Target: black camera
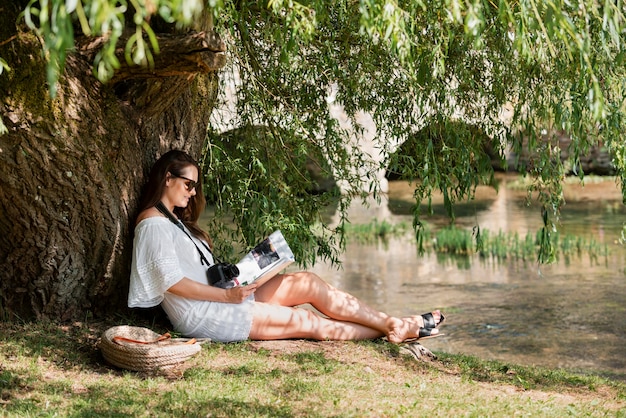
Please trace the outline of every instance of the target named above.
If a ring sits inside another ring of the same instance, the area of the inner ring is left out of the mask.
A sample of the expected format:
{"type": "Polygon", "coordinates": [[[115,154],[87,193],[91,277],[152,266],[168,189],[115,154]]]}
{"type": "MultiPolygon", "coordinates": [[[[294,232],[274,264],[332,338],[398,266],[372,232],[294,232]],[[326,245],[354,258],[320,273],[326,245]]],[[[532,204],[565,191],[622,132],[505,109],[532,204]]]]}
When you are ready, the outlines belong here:
{"type": "Polygon", "coordinates": [[[227,263],[218,263],[211,266],[207,269],[207,278],[210,285],[226,289],[234,287],[237,283],[233,280],[239,276],[240,272],[237,266],[233,264],[227,263]]]}

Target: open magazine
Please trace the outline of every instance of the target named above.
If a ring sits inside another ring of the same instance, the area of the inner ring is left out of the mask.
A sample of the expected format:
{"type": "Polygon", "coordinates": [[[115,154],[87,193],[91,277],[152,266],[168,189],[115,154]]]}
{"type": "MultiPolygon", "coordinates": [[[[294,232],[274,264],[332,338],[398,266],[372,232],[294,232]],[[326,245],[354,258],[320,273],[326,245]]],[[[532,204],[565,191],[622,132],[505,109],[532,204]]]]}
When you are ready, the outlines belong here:
{"type": "Polygon", "coordinates": [[[262,284],[291,264],[296,260],[288,244],[279,229],[270,235],[256,246],[236,264],[240,272],[238,278],[238,282],[242,285],[247,285],[256,282],[262,284]]]}

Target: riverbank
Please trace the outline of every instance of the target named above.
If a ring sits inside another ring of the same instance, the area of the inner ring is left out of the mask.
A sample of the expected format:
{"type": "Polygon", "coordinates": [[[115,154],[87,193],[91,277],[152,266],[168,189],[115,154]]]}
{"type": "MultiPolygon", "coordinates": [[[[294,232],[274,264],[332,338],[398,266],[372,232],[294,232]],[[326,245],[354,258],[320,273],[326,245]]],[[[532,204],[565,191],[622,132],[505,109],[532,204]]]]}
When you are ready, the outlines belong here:
{"type": "MultiPolygon", "coordinates": [[[[500,362],[486,361],[470,356],[435,353],[438,358],[419,362],[398,347],[382,341],[350,342],[317,342],[309,341],[247,342],[235,344],[205,344],[200,353],[186,362],[184,367],[166,375],[129,372],[111,367],[104,362],[97,345],[100,334],[114,323],[78,323],[71,325],[48,323],[2,323],[0,329],[0,415],[8,417],[39,416],[208,416],[223,417],[246,416],[297,417],[360,416],[380,417],[427,416],[511,416],[519,414],[527,416],[626,416],[626,387],[624,383],[557,370],[531,368],[500,362]]],[[[422,344],[428,348],[430,339],[422,344]]],[[[156,332],[165,331],[152,326],[156,332]]]]}
{"type": "MultiPolygon", "coordinates": [[[[485,359],[550,368],[564,368],[626,381],[626,260],[621,235],[626,212],[621,200],[621,191],[612,179],[586,177],[584,188],[575,178],[565,182],[564,191],[567,202],[562,211],[558,231],[561,236],[573,235],[607,248],[608,255],[599,255],[586,249],[566,256],[558,250],[559,261],[552,264],[538,264],[534,255],[524,259],[512,257],[502,261],[497,257],[487,257],[477,253],[458,256],[429,252],[420,255],[412,230],[404,237],[392,237],[372,243],[363,243],[350,239],[340,259],[344,263],[340,270],[320,261],[310,269],[335,286],[356,296],[375,308],[396,316],[440,309],[449,316],[445,337],[430,341],[427,346],[436,351],[458,354],[469,354],[485,359]]],[[[487,187],[479,187],[474,200],[457,205],[455,227],[476,233],[475,225],[495,236],[534,236],[542,225],[541,213],[536,204],[527,207],[525,185],[517,176],[499,175],[499,193],[487,187]]],[[[414,206],[412,186],[405,182],[390,182],[389,200],[350,207],[351,226],[365,225],[374,219],[389,224],[387,231],[401,224],[411,225],[414,206]]],[[[441,196],[433,199],[434,214],[424,219],[435,231],[449,226],[441,196]]]]}

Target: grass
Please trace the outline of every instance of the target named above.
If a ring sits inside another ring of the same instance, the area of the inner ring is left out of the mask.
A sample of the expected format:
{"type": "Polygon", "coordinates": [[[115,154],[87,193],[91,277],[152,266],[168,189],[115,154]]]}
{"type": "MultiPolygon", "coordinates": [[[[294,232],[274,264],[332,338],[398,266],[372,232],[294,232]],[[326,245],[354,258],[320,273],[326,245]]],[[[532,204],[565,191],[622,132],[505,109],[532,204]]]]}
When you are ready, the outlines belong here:
{"type": "MultiPolygon", "coordinates": [[[[139,373],[120,370],[106,365],[97,347],[98,338],[107,327],[119,324],[111,321],[66,325],[49,322],[28,323],[0,322],[0,416],[7,417],[121,417],[174,416],[197,417],[234,417],[238,416],[303,417],[503,416],[626,416],[626,385],[594,376],[487,361],[471,356],[438,353],[438,360],[418,361],[403,354],[400,347],[380,340],[359,342],[316,342],[299,340],[276,342],[247,342],[232,344],[209,343],[180,369],[169,373],[139,373]]],[[[166,330],[153,327],[158,333],[166,330]]]]}
{"type": "Polygon", "coordinates": [[[358,224],[346,223],[346,233],[349,239],[360,244],[371,244],[380,241],[386,244],[389,238],[401,236],[405,235],[410,229],[408,225],[404,222],[396,223],[390,223],[385,220],[381,221],[374,219],[369,223],[364,223],[358,224]]]}
{"type": "MultiPolygon", "coordinates": [[[[425,253],[433,252],[438,255],[466,257],[476,255],[482,260],[492,261],[498,263],[514,261],[533,262],[537,260],[540,244],[539,231],[536,235],[528,234],[522,237],[516,232],[507,232],[499,231],[495,233],[485,229],[477,229],[473,231],[453,226],[442,228],[435,231],[427,225],[422,231],[421,247],[425,253]]],[[[556,231],[552,233],[552,243],[557,261],[561,260],[568,264],[573,257],[589,256],[590,260],[597,263],[600,259],[609,255],[608,245],[597,242],[593,237],[588,239],[568,234],[563,235],[556,231]]],[[[405,236],[411,228],[405,223],[392,224],[386,221],[381,222],[375,219],[367,224],[347,224],[346,229],[347,240],[361,244],[365,243],[370,244],[380,241],[386,245],[389,239],[405,236]]]]}

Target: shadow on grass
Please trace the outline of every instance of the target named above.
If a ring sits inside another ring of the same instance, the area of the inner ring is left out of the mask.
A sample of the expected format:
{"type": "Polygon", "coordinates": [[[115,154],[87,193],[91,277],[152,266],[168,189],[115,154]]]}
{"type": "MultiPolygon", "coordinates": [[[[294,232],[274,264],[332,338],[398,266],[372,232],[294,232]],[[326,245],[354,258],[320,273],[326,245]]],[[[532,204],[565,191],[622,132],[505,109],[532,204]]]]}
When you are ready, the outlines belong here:
{"type": "MultiPolygon", "coordinates": [[[[72,396],[72,403],[71,410],[63,412],[72,417],[124,417],[133,416],[204,417],[208,416],[217,417],[250,416],[289,417],[295,416],[288,405],[265,405],[257,401],[246,402],[230,398],[226,394],[222,397],[206,396],[203,400],[189,399],[179,391],[175,392],[163,391],[150,400],[138,399],[137,390],[93,387],[83,393],[72,396]]],[[[16,396],[8,402],[4,401],[2,416],[57,416],[58,412],[51,402],[44,405],[35,397],[31,397],[22,393],[22,396],[16,396]]],[[[46,384],[42,390],[49,394],[54,393],[68,393],[61,382],[52,382],[46,384]]]]}
{"type": "MultiPolygon", "coordinates": [[[[50,406],[71,396],[70,416],[144,416],[149,409],[159,416],[260,416],[289,417],[297,414],[289,402],[300,403],[313,393],[319,393],[321,383],[343,376],[343,359],[331,359],[323,352],[296,344],[299,350],[289,353],[279,352],[280,359],[286,361],[269,370],[266,365],[269,351],[252,347],[250,342],[229,345],[213,344],[203,350],[204,359],[210,366],[192,367],[185,372],[183,385],[163,379],[146,379],[145,375],[116,369],[106,364],[97,346],[100,336],[109,327],[120,324],[145,326],[159,333],[167,331],[168,324],[134,318],[117,319],[110,321],[68,324],[42,323],[0,323],[0,403],[8,416],[54,415],[50,406]],[[245,400],[228,392],[227,383],[237,390],[250,390],[250,386],[275,391],[286,403],[265,403],[255,400],[245,400]],[[225,350],[235,362],[218,367],[212,362],[225,350]]],[[[500,362],[482,360],[472,356],[437,353],[438,359],[434,361],[416,361],[401,354],[400,346],[379,340],[340,344],[357,344],[411,370],[428,373],[456,375],[466,380],[513,385],[525,390],[534,389],[557,392],[563,390],[597,391],[600,386],[611,386],[620,399],[626,399],[626,385],[598,377],[581,375],[562,371],[512,365],[500,362]]]]}
{"type": "Polygon", "coordinates": [[[86,396],[84,407],[75,407],[72,417],[117,417],[140,416],[196,417],[204,417],[208,416],[215,417],[254,416],[283,417],[290,417],[295,416],[287,405],[279,406],[269,406],[257,401],[246,402],[226,397],[220,398],[208,398],[204,400],[195,400],[182,403],[179,395],[169,396],[170,393],[159,394],[158,402],[151,404],[149,414],[137,400],[136,393],[120,394],[90,394],[88,398],[108,396],[110,400],[104,407],[100,402],[97,406],[92,404],[86,396]]]}
{"type": "Polygon", "coordinates": [[[109,367],[105,362],[97,345],[100,338],[105,330],[116,325],[129,325],[147,327],[159,333],[163,333],[171,330],[171,326],[163,314],[157,310],[146,313],[124,317],[113,317],[98,321],[66,323],[57,323],[53,321],[21,322],[23,321],[0,322],[0,338],[2,351],[5,356],[23,356],[32,358],[41,357],[63,370],[71,370],[72,368],[89,369],[100,371],[103,366],[109,367]]]}

